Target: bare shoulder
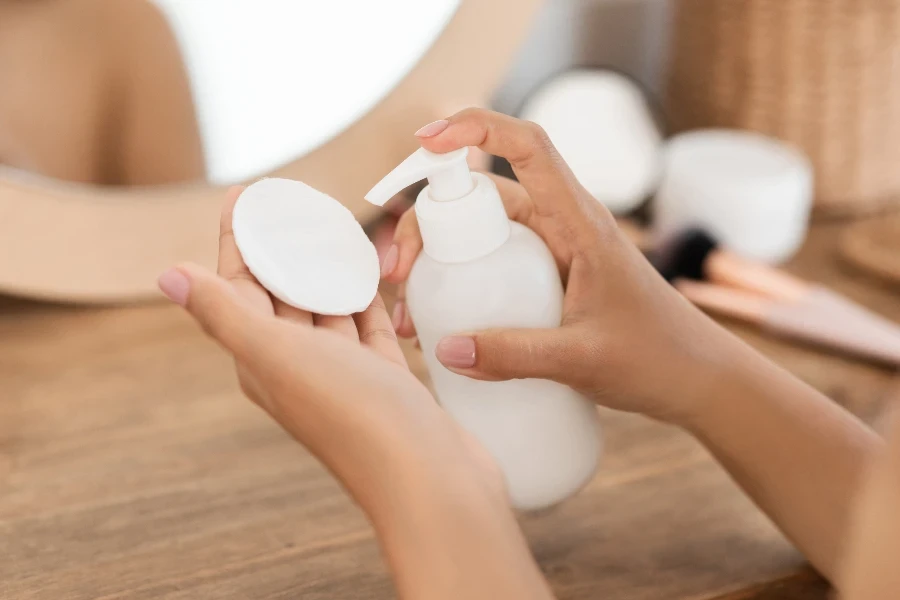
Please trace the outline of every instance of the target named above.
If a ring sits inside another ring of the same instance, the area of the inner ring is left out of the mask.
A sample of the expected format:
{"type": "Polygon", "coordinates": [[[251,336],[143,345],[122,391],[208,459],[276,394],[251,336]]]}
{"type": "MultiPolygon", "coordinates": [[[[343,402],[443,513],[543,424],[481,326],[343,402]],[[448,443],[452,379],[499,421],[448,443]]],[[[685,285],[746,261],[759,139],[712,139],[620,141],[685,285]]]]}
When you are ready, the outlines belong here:
{"type": "Polygon", "coordinates": [[[90,31],[97,42],[102,44],[108,57],[125,56],[132,61],[143,54],[163,52],[167,54],[177,50],[177,44],[167,18],[161,9],[151,0],[69,0],[65,2],[59,2],[61,11],[65,13],[65,21],[73,26],[77,26],[83,31],[90,31]]]}
{"type": "Polygon", "coordinates": [[[52,47],[62,49],[67,53],[77,53],[81,61],[87,58],[94,62],[124,52],[129,53],[135,50],[157,51],[178,48],[167,18],[159,7],[151,0],[46,0],[42,2],[26,3],[0,3],[0,33],[20,46],[30,40],[46,48],[48,44],[52,47]],[[25,41],[14,35],[23,31],[30,32],[25,41]]]}
{"type": "Polygon", "coordinates": [[[127,28],[127,30],[136,33],[148,33],[152,35],[159,35],[167,37],[171,34],[167,18],[157,4],[151,0],[116,0],[112,2],[105,0],[80,0],[86,2],[91,2],[102,5],[105,12],[104,16],[111,25],[116,25],[127,28]]]}
{"type": "Polygon", "coordinates": [[[102,37],[107,45],[108,72],[118,105],[111,113],[116,133],[115,146],[107,159],[116,167],[116,181],[128,185],[151,185],[204,179],[205,169],[202,147],[189,78],[181,49],[164,12],[150,0],[77,0],[102,5],[105,12],[96,18],[105,25],[102,37]]]}
{"type": "Polygon", "coordinates": [[[147,23],[153,25],[166,25],[166,20],[162,11],[153,0],[55,0],[55,3],[61,11],[65,11],[71,18],[80,19],[86,18],[105,25],[147,23]]]}
{"type": "Polygon", "coordinates": [[[190,88],[180,48],[163,12],[150,0],[47,0],[24,2],[0,2],[0,162],[68,180],[96,183],[155,183],[197,178],[204,173],[201,148],[190,88]]]}
{"type": "Polygon", "coordinates": [[[110,133],[101,158],[108,181],[126,185],[147,185],[202,178],[205,173],[196,117],[189,80],[179,44],[164,12],[152,0],[56,0],[71,5],[66,9],[73,12],[72,22],[82,22],[83,32],[92,31],[94,40],[90,42],[104,73],[100,88],[108,92],[104,97],[103,129],[110,133]]]}

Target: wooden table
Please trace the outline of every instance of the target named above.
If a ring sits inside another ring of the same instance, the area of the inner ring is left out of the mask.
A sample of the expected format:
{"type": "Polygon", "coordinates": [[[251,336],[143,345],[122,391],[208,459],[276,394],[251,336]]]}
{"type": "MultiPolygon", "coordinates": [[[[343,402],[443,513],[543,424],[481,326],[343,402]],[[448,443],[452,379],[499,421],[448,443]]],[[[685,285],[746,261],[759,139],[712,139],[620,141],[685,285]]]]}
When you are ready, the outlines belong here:
{"type": "MultiPolygon", "coordinates": [[[[0,599],[190,599],[235,598],[374,599],[394,596],[367,522],[320,466],[239,394],[229,359],[202,336],[181,311],[165,304],[115,309],[81,309],[8,301],[0,305],[0,599]]],[[[683,433],[636,416],[603,412],[608,449],[601,472],[586,491],[554,511],[525,519],[523,524],[541,566],[561,599],[629,600],[827,598],[827,588],[696,443],[683,433]]],[[[847,406],[869,418],[874,415],[895,384],[889,371],[802,349],[740,330],[753,344],[847,406]]],[[[900,320],[898,296],[843,268],[835,257],[835,225],[818,226],[794,267],[797,272],[822,280],[885,314],[900,320]]]]}

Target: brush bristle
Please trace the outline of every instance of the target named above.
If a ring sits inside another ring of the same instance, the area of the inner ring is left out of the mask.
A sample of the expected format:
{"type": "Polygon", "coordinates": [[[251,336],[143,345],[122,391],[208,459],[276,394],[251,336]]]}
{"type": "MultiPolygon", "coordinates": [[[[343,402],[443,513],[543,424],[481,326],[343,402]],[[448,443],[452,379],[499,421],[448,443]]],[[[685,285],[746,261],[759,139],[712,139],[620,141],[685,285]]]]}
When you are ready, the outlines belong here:
{"type": "Polygon", "coordinates": [[[660,248],[652,262],[663,277],[670,282],[680,278],[696,280],[701,280],[705,279],[704,266],[709,255],[717,249],[718,245],[715,239],[707,233],[699,229],[692,229],[682,233],[669,243],[660,248]]]}

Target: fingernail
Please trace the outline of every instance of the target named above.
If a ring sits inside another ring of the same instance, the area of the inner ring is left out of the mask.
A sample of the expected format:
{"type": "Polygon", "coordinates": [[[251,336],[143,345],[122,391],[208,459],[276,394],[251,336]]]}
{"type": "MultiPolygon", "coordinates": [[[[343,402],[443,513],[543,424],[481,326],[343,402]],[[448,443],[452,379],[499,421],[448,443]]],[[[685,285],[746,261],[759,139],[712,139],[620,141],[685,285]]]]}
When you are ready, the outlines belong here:
{"type": "Polygon", "coordinates": [[[415,134],[416,137],[423,138],[431,138],[443,132],[450,124],[448,120],[444,120],[442,119],[428,124],[418,130],[415,134]]]}
{"type": "Polygon", "coordinates": [[[158,285],[160,289],[169,300],[181,306],[185,306],[187,302],[190,287],[190,283],[187,277],[178,269],[172,268],[159,277],[158,281],[158,285]]]}
{"type": "Polygon", "coordinates": [[[405,302],[401,300],[398,300],[395,305],[393,310],[392,317],[392,325],[397,332],[401,327],[405,319],[406,311],[405,302]]]}
{"type": "Polygon", "coordinates": [[[439,361],[447,367],[463,369],[475,367],[476,358],[476,349],[475,340],[471,337],[448,337],[441,340],[436,347],[435,353],[439,361]]]}
{"type": "Polygon", "coordinates": [[[381,277],[388,277],[397,267],[399,260],[399,250],[397,245],[391,245],[384,258],[381,269],[381,277]]]}

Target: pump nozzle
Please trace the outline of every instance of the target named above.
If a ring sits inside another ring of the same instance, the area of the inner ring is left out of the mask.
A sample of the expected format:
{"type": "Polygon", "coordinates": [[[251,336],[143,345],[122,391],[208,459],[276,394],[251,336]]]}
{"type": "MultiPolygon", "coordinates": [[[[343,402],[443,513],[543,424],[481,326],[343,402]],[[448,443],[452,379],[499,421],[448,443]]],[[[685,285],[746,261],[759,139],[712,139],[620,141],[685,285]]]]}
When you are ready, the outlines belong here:
{"type": "Polygon", "coordinates": [[[420,148],[392,171],[365,196],[369,202],[381,206],[406,187],[424,178],[428,178],[429,186],[422,190],[416,199],[415,212],[422,238],[424,253],[439,262],[448,264],[466,262],[491,253],[504,244],[510,235],[511,228],[502,200],[493,181],[483,174],[470,172],[467,162],[468,147],[444,154],[435,154],[420,148]]]}
{"type": "Polygon", "coordinates": [[[444,154],[436,154],[420,148],[399,165],[366,194],[365,199],[374,205],[381,206],[405,188],[423,179],[428,178],[431,198],[438,202],[454,201],[467,195],[474,189],[475,185],[467,162],[468,148],[464,148],[444,154]]]}

